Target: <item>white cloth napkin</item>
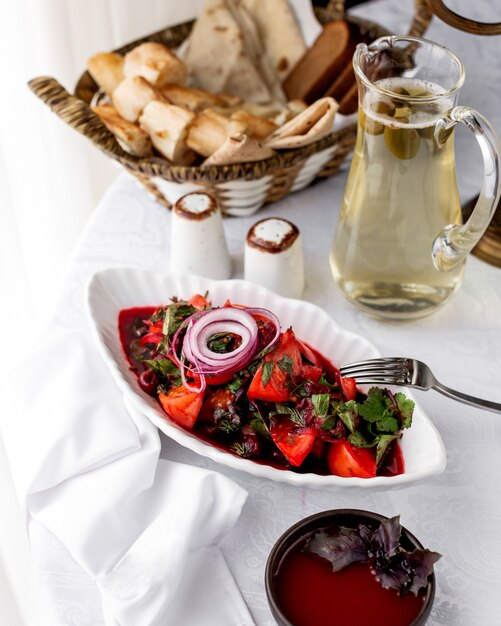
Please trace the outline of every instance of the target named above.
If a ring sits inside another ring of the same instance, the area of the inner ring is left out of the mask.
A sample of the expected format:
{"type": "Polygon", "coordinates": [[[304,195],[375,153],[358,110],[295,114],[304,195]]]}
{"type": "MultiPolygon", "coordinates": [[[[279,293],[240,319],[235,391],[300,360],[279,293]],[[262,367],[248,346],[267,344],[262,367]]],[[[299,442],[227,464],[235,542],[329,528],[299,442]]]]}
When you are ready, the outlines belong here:
{"type": "Polygon", "coordinates": [[[247,495],[238,485],[216,472],[159,459],[160,441],[156,427],[133,407],[125,403],[87,333],[57,326],[47,332],[34,351],[6,381],[1,426],[16,488],[27,514],[43,525],[64,543],[78,563],[95,579],[102,594],[106,626],[246,626],[254,623],[217,545],[237,520],[247,495]]]}

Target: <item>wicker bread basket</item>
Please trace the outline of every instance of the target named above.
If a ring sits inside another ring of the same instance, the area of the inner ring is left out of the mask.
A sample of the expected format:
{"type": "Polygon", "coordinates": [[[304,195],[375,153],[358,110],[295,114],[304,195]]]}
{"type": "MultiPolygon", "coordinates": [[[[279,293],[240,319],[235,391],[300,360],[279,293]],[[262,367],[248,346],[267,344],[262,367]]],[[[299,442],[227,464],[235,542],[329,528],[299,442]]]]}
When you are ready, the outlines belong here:
{"type": "MultiPolygon", "coordinates": [[[[80,78],[76,86],[74,95],[69,94],[53,77],[37,77],[28,82],[33,92],[70,126],[91,140],[97,147],[119,163],[130,173],[135,176],[160,203],[169,208],[179,197],[191,191],[204,190],[215,195],[224,213],[237,216],[247,216],[256,212],[266,203],[281,199],[287,194],[304,188],[316,178],[324,178],[334,174],[353,148],[356,136],[356,125],[352,124],[305,147],[283,151],[272,157],[261,161],[231,165],[217,165],[208,167],[171,165],[167,160],[156,157],[146,158],[134,157],[123,150],[89,105],[99,87],[86,71],[80,78]]],[[[332,0],[325,9],[314,9],[318,20],[323,24],[336,19],[344,18],[358,28],[365,39],[370,40],[389,34],[387,30],[373,22],[345,14],[344,0],[332,0]]],[[[160,42],[175,49],[189,36],[193,21],[167,28],[119,48],[116,52],[124,54],[139,44],[148,41],[160,42]]],[[[430,22],[432,15],[426,7],[426,0],[415,0],[415,14],[409,32],[416,37],[422,35],[430,22]]]]}

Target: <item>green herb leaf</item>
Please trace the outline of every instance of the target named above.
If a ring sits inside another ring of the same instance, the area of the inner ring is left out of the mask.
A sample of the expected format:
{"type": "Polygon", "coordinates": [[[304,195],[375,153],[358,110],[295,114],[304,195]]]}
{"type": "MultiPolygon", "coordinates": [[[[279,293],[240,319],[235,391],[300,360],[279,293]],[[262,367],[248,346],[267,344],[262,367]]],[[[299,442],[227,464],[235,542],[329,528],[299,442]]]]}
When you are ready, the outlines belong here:
{"type": "Polygon", "coordinates": [[[385,390],[374,387],[369,390],[368,395],[364,403],[360,405],[358,412],[360,416],[370,422],[375,422],[379,420],[388,407],[388,400],[390,405],[392,405],[391,399],[387,395],[385,390]]]}
{"type": "Polygon", "coordinates": [[[179,368],[169,359],[146,359],[144,362],[148,364],[155,373],[163,377],[167,378],[170,382],[175,383],[181,383],[181,374],[179,368]]]}
{"type": "Polygon", "coordinates": [[[337,418],[337,416],[335,415],[328,415],[323,421],[319,427],[323,430],[332,430],[335,426],[337,418]]]}
{"type": "Polygon", "coordinates": [[[289,374],[292,378],[293,372],[293,363],[292,359],[288,355],[284,355],[277,363],[278,367],[289,374]]]}
{"type": "Polygon", "coordinates": [[[382,435],[377,439],[376,456],[376,465],[379,466],[391,442],[398,438],[399,438],[400,434],[394,434],[390,435],[382,435]]]}
{"type": "Polygon", "coordinates": [[[254,412],[255,417],[250,421],[250,426],[257,434],[267,438],[271,438],[269,430],[265,422],[263,416],[258,412],[254,412]]]}
{"type": "Polygon", "coordinates": [[[269,361],[264,361],[262,367],[262,381],[263,387],[267,387],[266,386],[269,382],[271,378],[274,365],[274,363],[269,361]]]}
{"type": "Polygon", "coordinates": [[[234,377],[228,384],[227,382],[226,388],[232,392],[234,394],[240,389],[243,383],[243,380],[239,377],[234,377]]]}
{"type": "Polygon", "coordinates": [[[409,428],[412,423],[412,419],[415,403],[410,399],[406,397],[404,393],[398,392],[393,395],[397,404],[402,417],[402,428],[409,428]]]}
{"type": "Polygon", "coordinates": [[[364,448],[369,448],[374,446],[377,442],[369,442],[359,431],[355,431],[348,436],[348,441],[353,445],[357,447],[364,448]]]}
{"type": "Polygon", "coordinates": [[[247,444],[243,443],[236,443],[232,445],[231,444],[230,449],[238,455],[244,458],[246,458],[250,456],[250,448],[247,444]]]}
{"type": "Polygon", "coordinates": [[[320,418],[326,417],[329,411],[330,401],[330,394],[312,394],[311,399],[313,404],[315,415],[320,418]]]}
{"type": "Polygon", "coordinates": [[[385,411],[380,419],[376,422],[376,426],[378,431],[385,432],[389,432],[393,433],[399,430],[399,425],[396,419],[385,411]]]}
{"type": "Polygon", "coordinates": [[[195,313],[197,309],[191,305],[187,304],[186,302],[181,301],[174,303],[167,308],[162,331],[164,335],[173,336],[185,319],[195,313]]]}
{"type": "Polygon", "coordinates": [[[358,410],[359,406],[355,400],[351,400],[344,403],[340,403],[340,406],[337,413],[339,417],[351,433],[355,433],[356,425],[356,418],[358,415],[358,410]]]}

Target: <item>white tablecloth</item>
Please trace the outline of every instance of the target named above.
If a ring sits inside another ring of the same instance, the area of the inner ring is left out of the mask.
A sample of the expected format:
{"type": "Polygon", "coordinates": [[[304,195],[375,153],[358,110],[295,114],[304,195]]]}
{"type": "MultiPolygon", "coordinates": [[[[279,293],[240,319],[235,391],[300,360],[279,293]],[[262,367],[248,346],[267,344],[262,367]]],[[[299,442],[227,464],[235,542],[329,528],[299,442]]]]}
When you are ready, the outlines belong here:
{"type": "MultiPolygon", "coordinates": [[[[448,465],[444,474],[422,485],[391,493],[359,493],[339,490],[319,491],[290,487],[229,470],[191,452],[163,436],[162,457],[216,469],[240,483],[250,494],[240,519],[222,548],[257,625],[274,625],[266,600],[263,581],[264,567],[270,548],[281,533],[299,519],[322,510],[340,507],[364,508],[388,515],[400,514],[402,522],[427,546],[445,555],[436,567],[438,588],[430,624],[452,626],[491,626],[501,623],[501,510],[500,487],[501,465],[501,418],[454,402],[432,392],[415,394],[438,428],[447,448],[448,465]]],[[[413,323],[385,323],[370,319],[346,302],[333,283],[328,264],[328,252],[345,181],[346,171],[264,209],[258,216],[283,216],[298,224],[303,236],[307,286],[303,297],[326,309],[343,327],[366,336],[386,355],[401,354],[419,358],[430,364],[440,380],[462,390],[501,402],[501,271],[471,257],[461,290],[447,306],[431,317],[413,323]]],[[[115,264],[169,271],[169,213],[149,198],[139,183],[123,175],[101,201],[72,258],[57,309],[61,317],[81,325],[87,324],[83,306],[85,285],[93,271],[115,264]]],[[[49,625],[102,626],[101,598],[92,581],[76,564],[62,545],[41,526],[31,523],[30,535],[41,602],[40,623],[49,625]]],[[[481,38],[459,33],[436,21],[427,36],[449,46],[465,60],[467,79],[460,101],[485,113],[501,133],[501,70],[501,38],[481,38]]],[[[464,198],[471,197],[480,187],[481,167],[472,137],[460,130],[457,137],[460,188],[464,198]]],[[[405,32],[409,21],[410,1],[385,0],[356,10],[395,30],[405,32]]],[[[234,262],[234,278],[242,275],[244,236],[256,217],[226,219],[225,226],[234,262]]],[[[462,2],[477,19],[488,20],[491,16],[489,0],[477,0],[475,6],[462,2]]]]}

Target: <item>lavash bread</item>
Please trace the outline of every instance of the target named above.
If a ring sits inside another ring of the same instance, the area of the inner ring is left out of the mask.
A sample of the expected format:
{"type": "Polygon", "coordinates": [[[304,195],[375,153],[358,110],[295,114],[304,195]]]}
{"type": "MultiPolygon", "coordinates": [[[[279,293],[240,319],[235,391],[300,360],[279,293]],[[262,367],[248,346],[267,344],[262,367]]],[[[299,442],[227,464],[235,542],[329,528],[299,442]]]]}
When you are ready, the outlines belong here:
{"type": "Polygon", "coordinates": [[[245,45],[245,40],[240,26],[229,8],[231,0],[207,0],[202,12],[193,27],[185,57],[193,83],[198,87],[214,93],[227,92],[250,102],[262,103],[269,102],[272,98],[270,91],[245,45]]]}
{"type": "Polygon", "coordinates": [[[272,156],[276,153],[270,148],[261,144],[252,138],[245,134],[239,134],[228,137],[222,145],[209,157],[203,162],[202,166],[230,164],[245,162],[252,162],[265,159],[272,156]]]}
{"type": "Polygon", "coordinates": [[[291,120],[279,128],[266,138],[263,144],[271,148],[278,149],[285,149],[302,147],[320,139],[329,134],[332,130],[335,114],[338,109],[338,103],[331,98],[321,98],[291,120]]]}
{"type": "Polygon", "coordinates": [[[300,99],[310,104],[325,94],[334,82],[337,77],[350,62],[353,52],[350,43],[350,30],[348,24],[343,20],[336,20],[325,25],[312,46],[307,51],[283,83],[286,94],[289,100],[300,99]]]}
{"type": "Polygon", "coordinates": [[[260,41],[267,57],[281,82],[285,79],[304,54],[307,49],[297,20],[287,0],[242,0],[244,6],[250,13],[256,25],[260,41]]]}

